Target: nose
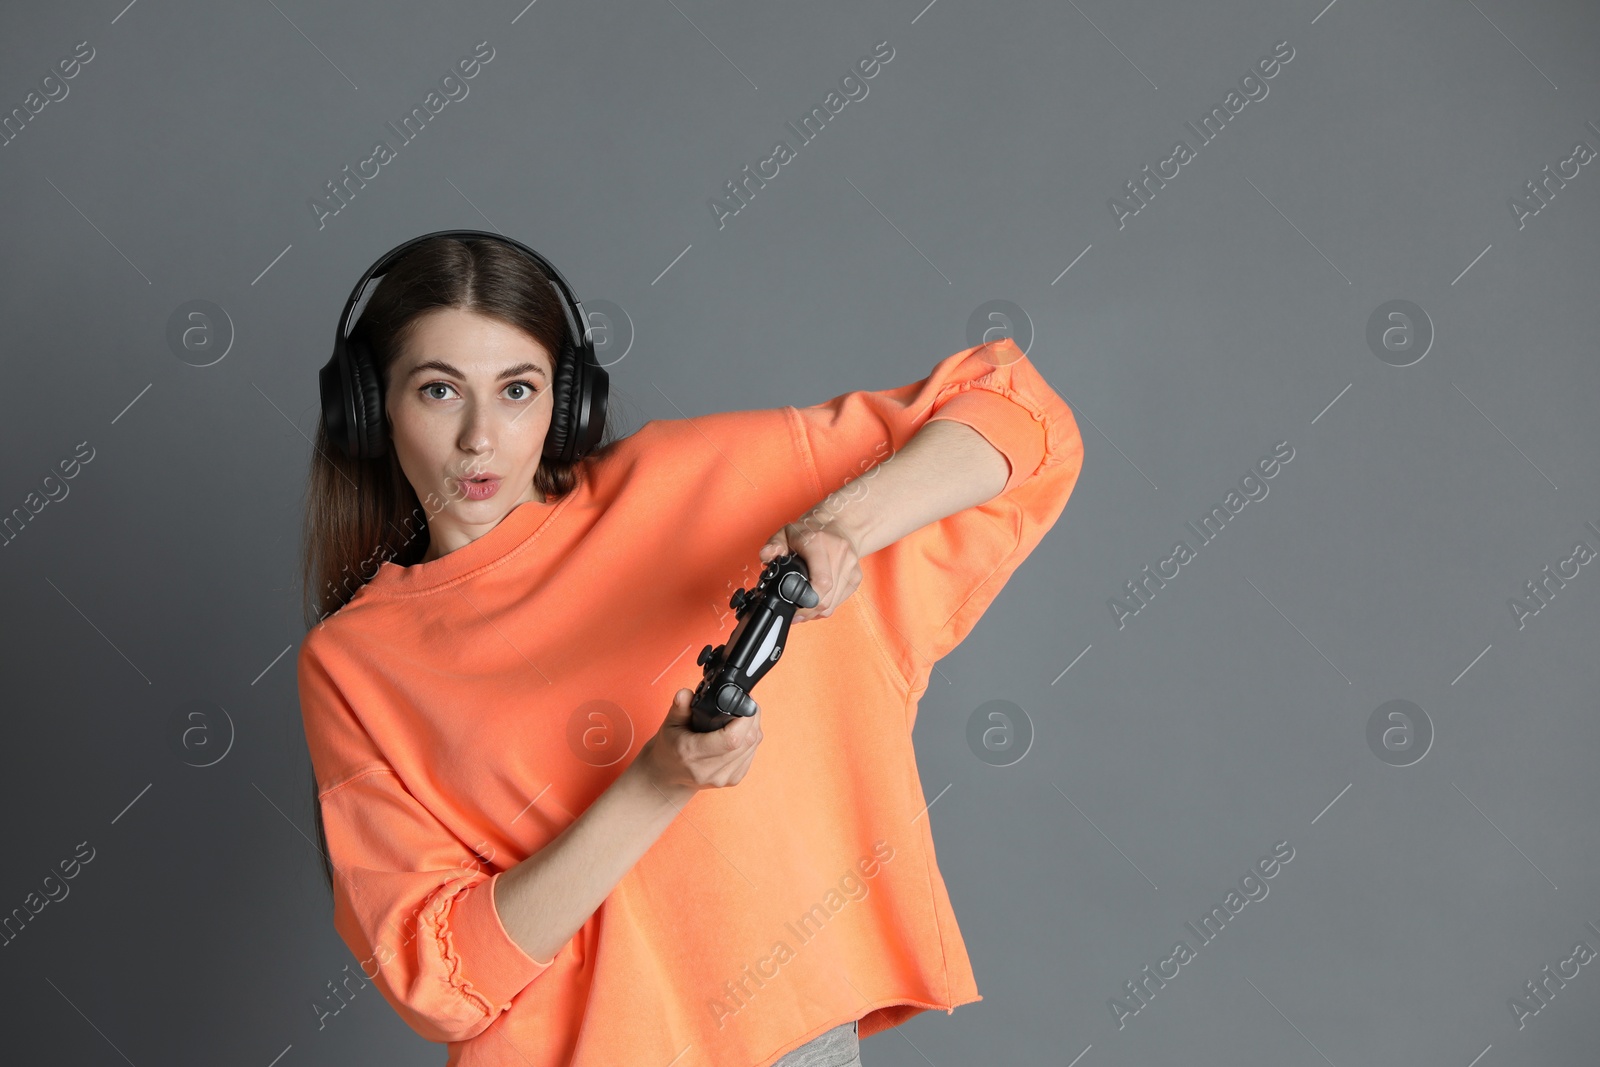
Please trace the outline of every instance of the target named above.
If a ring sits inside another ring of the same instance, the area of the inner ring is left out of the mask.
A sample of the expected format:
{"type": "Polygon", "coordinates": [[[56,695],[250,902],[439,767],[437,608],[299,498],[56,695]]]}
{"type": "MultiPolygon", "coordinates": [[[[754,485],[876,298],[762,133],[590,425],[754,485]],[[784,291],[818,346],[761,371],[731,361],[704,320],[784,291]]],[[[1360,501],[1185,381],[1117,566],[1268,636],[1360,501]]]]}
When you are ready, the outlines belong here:
{"type": "Polygon", "coordinates": [[[492,451],[493,441],[490,424],[492,415],[485,405],[479,405],[469,401],[463,408],[462,422],[458,439],[458,446],[464,451],[476,454],[492,451]]]}

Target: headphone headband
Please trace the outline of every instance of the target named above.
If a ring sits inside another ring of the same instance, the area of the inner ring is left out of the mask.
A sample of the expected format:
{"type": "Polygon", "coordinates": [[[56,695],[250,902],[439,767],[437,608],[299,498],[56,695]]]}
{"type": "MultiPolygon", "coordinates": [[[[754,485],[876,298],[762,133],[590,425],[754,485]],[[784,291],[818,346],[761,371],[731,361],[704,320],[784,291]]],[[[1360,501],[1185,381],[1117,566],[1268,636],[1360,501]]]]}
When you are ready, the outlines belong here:
{"type": "Polygon", "coordinates": [[[420,243],[437,238],[485,238],[498,241],[518,249],[535,262],[553,283],[559,293],[575,350],[592,349],[591,340],[580,324],[586,321],[582,307],[571,287],[559,270],[538,252],[520,241],[494,232],[468,229],[451,229],[431,232],[406,241],[387,252],[365,272],[352,291],[339,318],[336,345],[341,345],[348,335],[351,314],[372,279],[382,275],[409,250],[420,243]]]}

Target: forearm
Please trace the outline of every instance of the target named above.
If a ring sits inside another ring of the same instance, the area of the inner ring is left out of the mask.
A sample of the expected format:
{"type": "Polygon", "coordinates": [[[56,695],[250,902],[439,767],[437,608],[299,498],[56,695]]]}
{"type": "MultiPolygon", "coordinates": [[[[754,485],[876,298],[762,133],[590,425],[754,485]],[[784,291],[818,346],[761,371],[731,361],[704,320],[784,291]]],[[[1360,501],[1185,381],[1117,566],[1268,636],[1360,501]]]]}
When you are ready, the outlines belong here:
{"type": "Polygon", "coordinates": [[[814,507],[808,517],[845,528],[855,542],[859,555],[863,557],[930,523],[989,500],[1000,493],[1010,477],[1010,465],[1005,455],[971,426],[948,419],[926,422],[901,451],[847,484],[814,507]]]}
{"type": "Polygon", "coordinates": [[[495,882],[494,903],[505,929],[533,960],[547,963],[574,935],[670,824],[680,808],[695,794],[693,789],[657,787],[637,759],[569,826],[550,843],[503,873],[495,882]]]}

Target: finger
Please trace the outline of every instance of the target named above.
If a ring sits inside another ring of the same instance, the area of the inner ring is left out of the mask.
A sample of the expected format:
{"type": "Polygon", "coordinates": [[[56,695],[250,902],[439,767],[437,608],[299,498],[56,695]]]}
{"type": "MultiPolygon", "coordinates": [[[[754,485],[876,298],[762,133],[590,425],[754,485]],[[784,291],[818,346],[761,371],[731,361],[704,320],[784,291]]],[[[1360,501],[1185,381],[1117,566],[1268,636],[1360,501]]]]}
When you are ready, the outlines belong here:
{"type": "Polygon", "coordinates": [[[825,617],[831,617],[846,600],[859,588],[862,578],[859,568],[852,568],[843,579],[837,582],[832,594],[819,603],[817,610],[825,617]]]}
{"type": "Polygon", "coordinates": [[[730,776],[733,782],[739,782],[744,778],[753,763],[757,749],[753,746],[747,750],[745,755],[731,770],[730,776]]]}
{"type": "Polygon", "coordinates": [[[693,695],[691,690],[684,688],[680,688],[674,694],[671,705],[666,716],[666,723],[674,725],[681,725],[686,723],[690,717],[690,706],[693,695]]]}
{"type": "Polygon", "coordinates": [[[740,750],[745,742],[745,734],[747,730],[746,719],[741,717],[736,717],[733,721],[722,727],[718,732],[720,743],[720,754],[727,757],[740,750]]]}
{"type": "Polygon", "coordinates": [[[741,740],[742,744],[735,757],[734,766],[748,766],[761,741],[759,725],[751,721],[745,729],[741,740]]]}

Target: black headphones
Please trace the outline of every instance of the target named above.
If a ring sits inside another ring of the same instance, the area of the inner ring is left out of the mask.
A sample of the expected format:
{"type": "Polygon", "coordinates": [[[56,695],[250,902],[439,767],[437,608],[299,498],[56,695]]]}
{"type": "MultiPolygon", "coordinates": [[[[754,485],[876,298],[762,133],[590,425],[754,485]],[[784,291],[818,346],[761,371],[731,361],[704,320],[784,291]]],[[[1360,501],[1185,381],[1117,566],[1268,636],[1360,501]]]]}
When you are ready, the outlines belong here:
{"type": "Polygon", "coordinates": [[[390,250],[363,274],[341,312],[332,356],[319,372],[323,420],[329,437],[348,458],[381,458],[388,449],[381,383],[363,338],[347,336],[351,315],[370,280],[385,273],[409,248],[438,237],[492,239],[521,251],[543,270],[559,294],[569,325],[568,338],[555,358],[551,423],[543,448],[543,458],[563,464],[573,463],[595,448],[604,429],[609,380],[609,372],[596,361],[592,339],[585,328],[586,315],[567,281],[551,263],[527,245],[495,233],[476,230],[443,230],[419,236],[390,250]]]}

